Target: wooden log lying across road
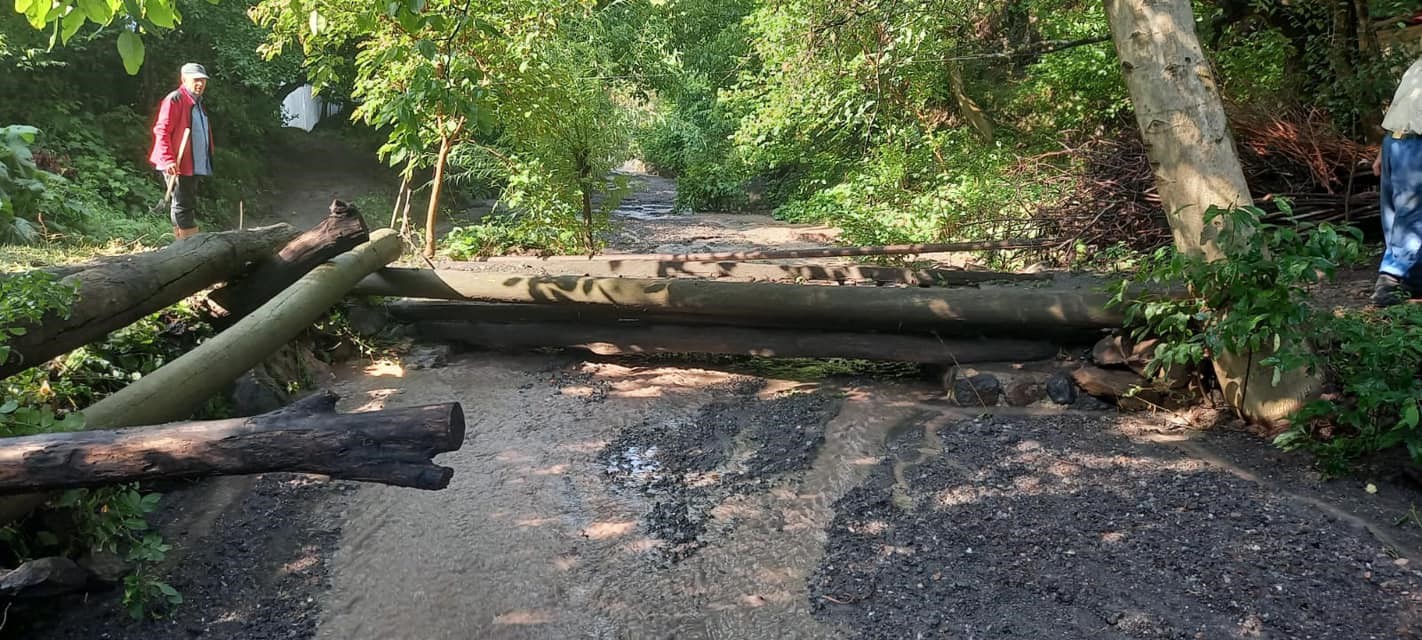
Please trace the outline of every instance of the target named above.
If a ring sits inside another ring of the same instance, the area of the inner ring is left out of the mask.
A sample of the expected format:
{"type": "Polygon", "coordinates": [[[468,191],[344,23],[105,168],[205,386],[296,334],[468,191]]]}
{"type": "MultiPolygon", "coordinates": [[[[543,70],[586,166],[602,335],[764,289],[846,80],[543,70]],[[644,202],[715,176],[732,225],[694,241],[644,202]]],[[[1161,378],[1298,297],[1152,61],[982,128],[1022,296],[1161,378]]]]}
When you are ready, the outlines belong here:
{"type": "Polygon", "coordinates": [[[332,477],[432,490],[446,488],[454,471],[431,462],[435,454],[457,450],[464,442],[465,420],[458,402],[349,414],[335,414],[336,394],[321,391],[290,406],[250,418],[166,424],[115,430],[44,434],[0,439],[0,494],[100,486],[147,480],[250,474],[281,471],[324,474],[332,477]]]}
{"type": "Polygon", "coordinates": [[[1053,274],[1045,273],[1031,274],[1004,272],[889,267],[870,265],[825,265],[803,264],[791,265],[725,261],[672,261],[622,260],[612,256],[601,256],[595,259],[578,261],[546,261],[535,258],[494,262],[446,262],[439,266],[445,269],[481,272],[510,272],[519,270],[546,275],[577,275],[598,277],[669,278],[691,277],[716,278],[756,281],[819,281],[892,283],[925,286],[973,285],[982,283],[1050,279],[1053,274]]]}
{"type": "MultiPolygon", "coordinates": [[[[1039,248],[1049,244],[1041,240],[1031,239],[1011,239],[996,241],[976,241],[972,242],[833,247],[796,249],[690,253],[686,254],[604,254],[593,256],[550,256],[540,259],[548,262],[602,260],[680,261],[685,262],[769,260],[900,255],[909,255],[1010,249],[1039,248]]],[[[529,260],[523,257],[502,256],[485,259],[491,262],[529,260]]]]}
{"type": "Polygon", "coordinates": [[[175,303],[217,282],[236,277],[252,262],[270,255],[297,234],[288,225],[280,224],[256,229],[200,234],[174,243],[160,250],[95,263],[93,267],[67,275],[60,281],[76,287],[76,299],[67,317],[60,314],[48,314],[40,322],[25,326],[26,333],[8,339],[12,350],[8,359],[0,365],[0,377],[9,376],[91,342],[175,303]]]}
{"type": "Polygon", "coordinates": [[[369,240],[369,229],[356,207],[337,200],[330,205],[330,214],[315,226],[288,242],[280,251],[260,261],[241,278],[211,292],[207,297],[225,311],[224,324],[229,324],[246,315],[317,266],[369,240]]]}
{"type": "Polygon", "coordinates": [[[676,353],[704,353],[768,357],[847,358],[883,361],[946,364],[992,361],[1025,361],[1049,359],[1058,355],[1059,348],[1050,342],[1006,339],[941,339],[924,335],[874,334],[724,327],[713,328],[669,325],[621,326],[566,324],[523,324],[428,322],[415,325],[421,338],[451,341],[487,348],[516,350],[544,347],[580,348],[601,355],[676,353]]]}
{"type": "Polygon", "coordinates": [[[1122,312],[1106,308],[1111,295],[1100,290],[1011,287],[975,289],[816,286],[772,283],[744,283],[665,279],[542,277],[517,274],[489,274],[443,270],[384,269],[356,286],[356,294],[493,302],[614,306],[637,311],[687,314],[722,319],[773,321],[801,327],[852,326],[857,330],[933,331],[945,335],[979,335],[1040,337],[1051,332],[1086,332],[1122,326],[1122,312]]]}
{"type": "MultiPolygon", "coordinates": [[[[360,279],[398,258],[402,243],[393,230],[384,229],[372,233],[369,241],[315,269],[233,326],[180,357],[84,410],[86,426],[91,429],[105,429],[162,423],[185,418],[202,403],[299,334],[349,292],[360,279]]],[[[31,510],[43,502],[43,495],[21,495],[0,500],[0,524],[7,523],[31,510]]]]}

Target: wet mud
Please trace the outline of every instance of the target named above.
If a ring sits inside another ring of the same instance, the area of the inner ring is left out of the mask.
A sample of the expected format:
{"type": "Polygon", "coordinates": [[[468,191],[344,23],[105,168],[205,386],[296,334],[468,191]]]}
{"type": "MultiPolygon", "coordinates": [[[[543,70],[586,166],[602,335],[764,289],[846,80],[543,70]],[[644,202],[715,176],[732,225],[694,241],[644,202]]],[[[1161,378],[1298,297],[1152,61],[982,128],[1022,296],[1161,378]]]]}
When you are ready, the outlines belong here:
{"type": "Polygon", "coordinates": [[[861,638],[1304,638],[1349,640],[1419,637],[1418,611],[1422,582],[1406,560],[1392,556],[1365,530],[1164,446],[1132,442],[1114,431],[1114,418],[1064,416],[940,421],[902,431],[889,439],[888,454],[864,483],[837,501],[824,558],[810,582],[809,598],[817,618],[849,627],[861,638]]]}

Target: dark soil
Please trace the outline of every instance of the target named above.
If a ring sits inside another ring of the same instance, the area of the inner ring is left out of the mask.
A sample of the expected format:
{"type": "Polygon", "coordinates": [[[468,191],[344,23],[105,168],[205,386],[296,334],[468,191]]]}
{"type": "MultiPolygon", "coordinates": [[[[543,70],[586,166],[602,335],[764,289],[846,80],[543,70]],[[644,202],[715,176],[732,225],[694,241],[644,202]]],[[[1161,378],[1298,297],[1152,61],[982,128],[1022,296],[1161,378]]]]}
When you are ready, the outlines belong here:
{"type": "Polygon", "coordinates": [[[810,581],[810,604],[820,619],[842,623],[864,638],[1269,638],[1350,640],[1422,637],[1419,573],[1389,555],[1366,530],[1159,444],[1138,444],[1110,431],[1114,419],[1063,415],[1044,418],[987,418],[946,424],[933,435],[918,427],[890,438],[889,456],[865,483],[838,500],[823,562],[810,581]]]}
{"type": "Polygon", "coordinates": [[[764,400],[755,395],[764,385],[763,379],[744,378],[724,387],[725,398],[703,406],[693,418],[644,423],[622,431],[598,456],[612,482],[645,495],[653,503],[641,524],[649,535],[668,544],[661,550],[670,561],[684,560],[709,542],[706,530],[710,510],[731,495],[760,491],[789,474],[809,468],[824,441],[825,426],[839,411],[839,401],[826,392],[792,393],[764,400]]]}
{"type": "Polygon", "coordinates": [[[327,561],[340,536],[340,518],[334,516],[344,505],[343,494],[355,485],[286,474],[271,474],[257,479],[204,531],[185,531],[194,518],[180,511],[182,505],[212,501],[199,485],[163,502],[172,512],[158,514],[156,521],[168,520],[164,535],[186,546],[174,552],[166,580],[185,597],[169,619],[133,621],[120,604],[121,586],[104,593],[40,603],[47,611],[64,610],[64,616],[50,617],[38,609],[21,614],[16,638],[107,640],[157,640],[173,638],[205,638],[243,640],[294,640],[314,637],[320,611],[314,596],[328,589],[327,561]]]}

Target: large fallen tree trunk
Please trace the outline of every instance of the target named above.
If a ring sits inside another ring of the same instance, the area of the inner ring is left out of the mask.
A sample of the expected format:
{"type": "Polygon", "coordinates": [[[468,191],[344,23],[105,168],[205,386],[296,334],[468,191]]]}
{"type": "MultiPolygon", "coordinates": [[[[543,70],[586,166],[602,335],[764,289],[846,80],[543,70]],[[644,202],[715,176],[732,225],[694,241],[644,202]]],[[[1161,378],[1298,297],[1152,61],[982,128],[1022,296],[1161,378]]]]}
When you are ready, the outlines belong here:
{"type": "MultiPolygon", "coordinates": [[[[299,334],[348,293],[359,280],[399,257],[402,244],[393,230],[384,229],[372,233],[369,241],[313,270],[287,289],[234,325],[196,348],[83,411],[88,429],[105,429],[162,423],[185,418],[202,403],[299,334]]],[[[43,503],[43,496],[25,495],[0,500],[0,523],[6,523],[43,503]]]]}
{"type": "Polygon", "coordinates": [[[982,335],[1039,337],[1052,332],[1080,333],[1122,326],[1121,312],[1107,308],[1109,293],[1088,289],[1017,288],[949,289],[817,286],[768,283],[740,283],[693,280],[556,277],[403,269],[386,269],[362,282],[355,290],[357,294],[498,302],[616,306],[635,310],[677,313],[723,318],[772,320],[803,327],[852,326],[859,330],[925,330],[947,335],[982,335]]]}
{"type": "Polygon", "coordinates": [[[420,337],[497,349],[525,349],[543,347],[579,348],[601,355],[677,353],[704,353],[786,358],[847,358],[882,361],[947,364],[992,361],[1024,361],[1048,359],[1057,356],[1059,348],[1050,342],[1002,339],[939,339],[933,336],[805,331],[724,327],[713,328],[669,325],[637,326],[604,326],[569,324],[516,324],[435,322],[416,324],[420,337]]]}
{"type": "Polygon", "coordinates": [[[93,267],[64,276],[60,282],[75,286],[76,298],[67,316],[51,313],[38,322],[24,327],[24,335],[9,337],[10,357],[0,365],[0,377],[9,376],[91,342],[175,303],[219,281],[235,277],[246,269],[250,263],[266,257],[296,234],[285,223],[259,229],[200,234],[174,243],[160,250],[96,263],[93,267]]]}
{"type": "MultiPolygon", "coordinates": [[[[699,326],[708,328],[727,327],[786,329],[805,331],[827,330],[853,333],[867,331],[855,318],[823,317],[810,326],[802,321],[768,317],[702,315],[636,307],[623,307],[610,305],[566,304],[490,303],[413,299],[398,299],[385,302],[382,310],[394,321],[410,324],[425,322],[446,323],[549,324],[614,325],[632,327],[666,325],[699,326]]],[[[1092,342],[1100,336],[1093,332],[1082,332],[1077,340],[1083,344],[1092,342]]],[[[1079,336],[1073,332],[1063,332],[1052,337],[1065,338],[1069,342],[1079,336]]],[[[898,327],[878,327],[867,330],[882,332],[899,332],[898,327]]],[[[923,329],[909,329],[910,333],[925,334],[923,329]]],[[[994,332],[986,331],[969,334],[988,335],[994,332]]]]}
{"type": "MultiPolygon", "coordinates": [[[[997,241],[978,241],[972,242],[835,247],[777,250],[759,250],[678,254],[605,254],[594,256],[550,256],[538,259],[545,261],[572,261],[596,259],[697,262],[799,259],[841,257],[877,256],[964,252],[1010,249],[1039,248],[1047,245],[1043,240],[1025,239],[1013,239],[997,241]]],[[[502,256],[485,259],[492,262],[529,260],[525,257],[502,256]]]]}
{"type": "Polygon", "coordinates": [[[184,417],[243,373],[261,362],[308,327],[348,293],[358,281],[399,257],[402,244],[393,230],[383,229],[372,233],[369,241],[315,269],[233,326],[157,370],[85,410],[86,424],[97,429],[160,423],[184,417]]]}
{"type": "Polygon", "coordinates": [[[921,286],[973,285],[990,282],[1051,279],[1054,275],[1045,273],[1032,274],[954,269],[929,269],[888,267],[869,265],[826,265],[804,264],[789,265],[726,261],[671,261],[623,260],[613,256],[601,256],[593,260],[551,262],[535,259],[510,260],[495,262],[446,262],[439,266],[445,269],[479,272],[503,272],[530,271],[545,275],[577,275],[597,277],[674,278],[684,277],[719,278],[753,281],[820,281],[906,284],[921,286]]]}
{"type": "Polygon", "coordinates": [[[229,324],[243,317],[320,264],[352,249],[369,239],[369,229],[356,207],[337,200],[330,205],[330,214],[316,225],[289,242],[274,255],[260,261],[242,277],[210,293],[207,297],[227,313],[222,319],[223,324],[229,324]]]}
{"type": "Polygon", "coordinates": [[[249,418],[168,424],[112,430],[46,434],[0,439],[0,494],[100,486],[136,481],[261,473],[279,471],[322,474],[338,478],[425,489],[446,488],[454,470],[433,464],[433,455],[456,450],[463,444],[465,420],[458,402],[351,414],[335,414],[336,394],[321,391],[286,408],[249,418]]]}

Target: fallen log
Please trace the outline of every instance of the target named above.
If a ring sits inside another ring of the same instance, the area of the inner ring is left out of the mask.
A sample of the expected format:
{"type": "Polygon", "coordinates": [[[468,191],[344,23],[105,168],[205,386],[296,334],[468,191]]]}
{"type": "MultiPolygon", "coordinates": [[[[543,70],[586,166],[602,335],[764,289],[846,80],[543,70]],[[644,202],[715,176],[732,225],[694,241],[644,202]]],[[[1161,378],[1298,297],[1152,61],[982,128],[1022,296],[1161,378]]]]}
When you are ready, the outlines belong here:
{"type": "MultiPolygon", "coordinates": [[[[231,327],[187,353],[82,411],[88,429],[107,429],[167,422],[186,418],[197,407],[300,333],[349,292],[360,279],[399,257],[402,244],[393,230],[384,229],[372,233],[369,241],[317,268],[231,327]]],[[[43,496],[23,495],[0,500],[0,524],[7,523],[43,503],[43,496]]]]}
{"type": "Polygon", "coordinates": [[[312,324],[364,277],[399,257],[402,244],[393,230],[383,229],[372,233],[369,241],[315,269],[234,325],[185,354],[85,410],[86,424],[98,429],[160,423],[184,417],[243,373],[261,362],[312,324]]]}
{"type": "Polygon", "coordinates": [[[335,414],[336,394],[321,391],[283,409],[248,418],[168,424],[112,430],[44,434],[0,439],[0,494],[101,486],[138,481],[263,473],[279,471],[322,474],[337,478],[432,490],[446,488],[454,470],[433,464],[433,455],[456,450],[464,443],[465,420],[458,402],[348,414],[335,414]]]}
{"type": "Polygon", "coordinates": [[[369,229],[356,207],[337,200],[332,202],[329,215],[316,225],[290,241],[277,253],[260,261],[242,277],[223,286],[208,294],[207,298],[227,313],[219,320],[224,326],[243,317],[317,266],[369,240],[369,229]]]}
{"type": "Polygon", "coordinates": [[[1106,328],[1120,328],[1123,318],[1119,310],[1106,308],[1111,295],[1091,289],[1032,288],[950,289],[816,286],[770,283],[742,283],[665,279],[546,277],[511,274],[487,274],[442,270],[385,269],[361,282],[354,291],[358,294],[491,302],[612,306],[632,310],[677,313],[719,318],[771,320],[801,327],[852,326],[858,330],[932,331],[944,335],[979,335],[1041,337],[1046,333],[1087,333],[1106,328]]]}
{"type": "Polygon", "coordinates": [[[664,325],[642,326],[597,326],[570,324],[522,324],[427,322],[416,324],[417,333],[426,339],[455,342],[492,349],[527,349],[545,347],[578,348],[600,355],[683,353],[702,353],[784,358],[846,358],[881,361],[926,363],[930,364],[1042,360],[1057,357],[1059,348],[1050,342],[1002,339],[944,339],[923,335],[876,334],[664,325]]]}
{"type": "Polygon", "coordinates": [[[76,298],[67,317],[54,313],[48,314],[38,322],[23,326],[24,335],[9,337],[10,355],[0,366],[0,377],[7,377],[91,342],[175,303],[219,281],[236,277],[252,262],[269,255],[296,234],[288,225],[279,224],[257,229],[200,234],[176,242],[160,250],[95,263],[93,267],[66,275],[60,282],[75,286],[76,298]]]}
{"type": "MultiPolygon", "coordinates": [[[[458,302],[436,300],[400,299],[385,302],[384,311],[392,320],[404,323],[433,322],[465,322],[511,324],[613,324],[623,326],[647,326],[661,324],[723,327],[727,326],[790,329],[804,329],[802,324],[771,319],[710,316],[604,305],[569,304],[565,305],[504,303],[458,302]]],[[[817,328],[853,331],[854,325],[828,318],[817,328]]]]}
{"type": "Polygon", "coordinates": [[[926,286],[973,285],[990,282],[1047,280],[1054,276],[1048,273],[1031,274],[1006,272],[886,267],[870,265],[824,265],[802,264],[795,265],[724,261],[671,261],[625,260],[612,256],[601,256],[596,259],[575,262],[569,261],[550,262],[537,259],[508,260],[497,262],[447,262],[440,264],[440,268],[476,272],[506,272],[529,271],[544,275],[576,275],[596,277],[673,278],[686,277],[731,279],[753,281],[815,281],[856,282],[926,286]]]}
{"type": "MultiPolygon", "coordinates": [[[[926,254],[1048,247],[1048,242],[1032,239],[1009,239],[1011,240],[946,243],[906,244],[875,246],[857,246],[796,249],[690,253],[681,254],[606,254],[591,256],[568,255],[537,258],[547,262],[583,261],[599,259],[690,262],[772,260],[926,254]]],[[[510,256],[498,256],[484,259],[490,262],[530,260],[526,257],[510,256]]]]}

